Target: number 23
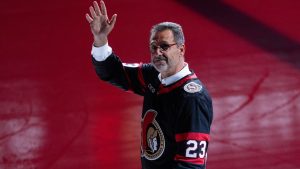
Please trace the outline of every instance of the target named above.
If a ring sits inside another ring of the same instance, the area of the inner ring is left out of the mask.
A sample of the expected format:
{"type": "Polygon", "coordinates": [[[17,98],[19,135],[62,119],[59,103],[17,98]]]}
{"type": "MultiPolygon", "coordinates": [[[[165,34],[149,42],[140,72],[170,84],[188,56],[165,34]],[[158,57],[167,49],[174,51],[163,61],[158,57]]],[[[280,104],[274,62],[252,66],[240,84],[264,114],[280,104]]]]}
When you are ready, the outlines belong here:
{"type": "Polygon", "coordinates": [[[187,143],[188,147],[189,146],[186,150],[186,157],[195,158],[197,158],[197,153],[195,152],[194,151],[198,149],[198,146],[200,146],[200,150],[201,150],[199,154],[199,158],[204,158],[206,153],[206,149],[207,143],[206,141],[201,141],[200,140],[199,145],[196,140],[189,140],[187,143]]]}

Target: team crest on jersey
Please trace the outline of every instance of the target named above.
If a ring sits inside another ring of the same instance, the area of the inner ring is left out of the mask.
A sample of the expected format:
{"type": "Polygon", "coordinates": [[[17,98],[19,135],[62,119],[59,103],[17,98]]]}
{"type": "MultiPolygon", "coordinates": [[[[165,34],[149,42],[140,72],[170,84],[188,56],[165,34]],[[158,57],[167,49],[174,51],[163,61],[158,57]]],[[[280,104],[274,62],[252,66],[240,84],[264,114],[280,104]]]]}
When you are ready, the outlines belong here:
{"type": "Polygon", "coordinates": [[[202,86],[194,82],[189,82],[191,83],[187,83],[184,87],[184,90],[189,93],[193,93],[200,92],[202,90],[202,86]]]}
{"type": "Polygon", "coordinates": [[[162,131],[159,125],[155,119],[157,115],[157,111],[149,109],[145,114],[142,120],[142,131],[141,135],[142,139],[141,146],[141,156],[144,157],[149,160],[155,160],[159,158],[163,153],[165,149],[165,139],[162,131]]]}

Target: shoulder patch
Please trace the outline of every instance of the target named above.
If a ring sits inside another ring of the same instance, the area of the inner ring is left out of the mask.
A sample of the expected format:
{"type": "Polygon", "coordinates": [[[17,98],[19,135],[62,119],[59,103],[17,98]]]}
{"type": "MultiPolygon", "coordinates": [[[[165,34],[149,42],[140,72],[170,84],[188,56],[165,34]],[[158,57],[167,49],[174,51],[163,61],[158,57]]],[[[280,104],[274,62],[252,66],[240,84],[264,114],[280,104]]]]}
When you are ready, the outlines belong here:
{"type": "Polygon", "coordinates": [[[189,93],[193,93],[200,92],[202,89],[203,88],[202,85],[200,85],[194,82],[190,82],[185,85],[184,86],[184,90],[189,93]]]}

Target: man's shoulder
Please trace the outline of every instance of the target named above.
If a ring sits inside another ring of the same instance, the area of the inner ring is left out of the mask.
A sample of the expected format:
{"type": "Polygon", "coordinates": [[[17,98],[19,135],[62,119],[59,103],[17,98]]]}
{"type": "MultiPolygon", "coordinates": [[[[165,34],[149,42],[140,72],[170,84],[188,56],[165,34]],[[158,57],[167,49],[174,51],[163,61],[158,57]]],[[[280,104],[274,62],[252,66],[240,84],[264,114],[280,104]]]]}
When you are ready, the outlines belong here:
{"type": "Polygon", "coordinates": [[[159,73],[151,63],[142,63],[141,66],[142,71],[144,76],[146,77],[150,77],[157,78],[157,77],[159,73]]]}
{"type": "Polygon", "coordinates": [[[201,93],[204,88],[202,84],[199,79],[195,78],[197,79],[192,79],[184,83],[181,87],[181,88],[184,93],[186,93],[194,95],[194,94],[201,93]]]}
{"type": "Polygon", "coordinates": [[[157,72],[157,71],[151,63],[142,63],[142,69],[148,71],[153,71],[157,72]]]}
{"type": "Polygon", "coordinates": [[[207,90],[207,89],[203,83],[197,78],[194,78],[187,81],[182,85],[181,84],[180,90],[180,94],[181,92],[182,99],[192,99],[192,100],[196,98],[201,100],[204,99],[210,99],[210,96],[207,90]]]}

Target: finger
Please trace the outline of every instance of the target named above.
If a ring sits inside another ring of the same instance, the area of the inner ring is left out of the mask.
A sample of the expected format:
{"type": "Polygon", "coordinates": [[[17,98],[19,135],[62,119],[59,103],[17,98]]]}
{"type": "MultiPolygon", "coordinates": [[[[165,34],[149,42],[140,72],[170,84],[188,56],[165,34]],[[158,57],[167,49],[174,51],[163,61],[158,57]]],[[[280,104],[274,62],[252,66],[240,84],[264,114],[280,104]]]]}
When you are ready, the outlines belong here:
{"type": "Polygon", "coordinates": [[[93,1],[93,5],[94,5],[95,12],[97,15],[101,15],[101,13],[98,3],[95,1],[93,1]]]}
{"type": "Polygon", "coordinates": [[[103,0],[100,1],[101,9],[103,11],[101,11],[103,15],[107,15],[107,10],[105,4],[103,0]]]}
{"type": "Polygon", "coordinates": [[[87,14],[85,15],[88,22],[90,23],[94,20],[88,15],[90,14],[87,14]]]}
{"type": "Polygon", "coordinates": [[[114,26],[116,22],[117,14],[114,14],[111,19],[109,23],[111,26],[111,27],[115,27],[114,26]]]}
{"type": "Polygon", "coordinates": [[[94,9],[91,5],[89,8],[91,16],[94,18],[96,17],[96,14],[94,9]]]}

